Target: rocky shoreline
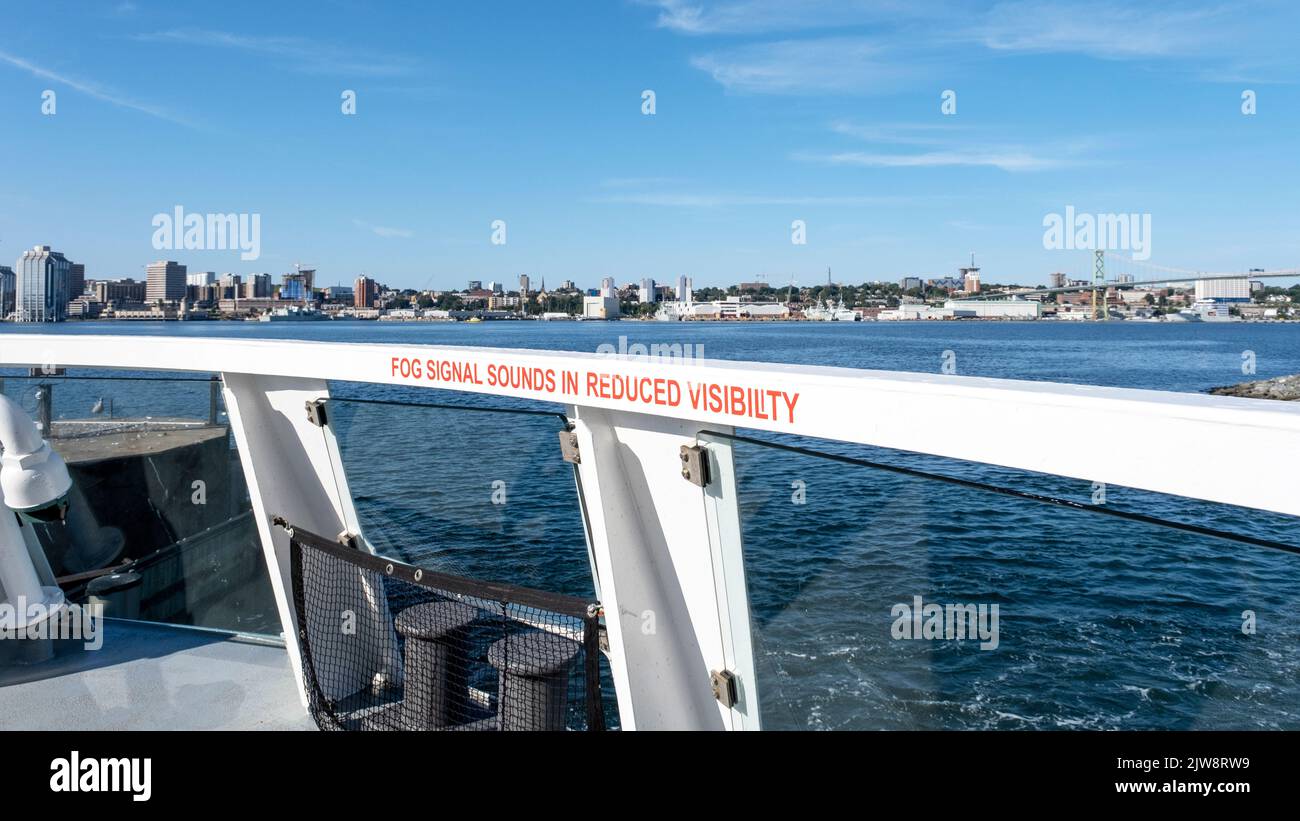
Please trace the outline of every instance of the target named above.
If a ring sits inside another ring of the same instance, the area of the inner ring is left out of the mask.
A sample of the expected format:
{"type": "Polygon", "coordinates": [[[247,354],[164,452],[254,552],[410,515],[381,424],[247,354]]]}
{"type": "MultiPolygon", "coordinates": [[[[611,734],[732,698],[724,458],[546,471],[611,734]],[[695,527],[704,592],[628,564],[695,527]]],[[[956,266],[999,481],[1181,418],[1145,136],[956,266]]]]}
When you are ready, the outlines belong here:
{"type": "Polygon", "coordinates": [[[1300,374],[1248,382],[1227,386],[1211,388],[1208,393],[1217,395],[1289,401],[1300,400],[1300,374]]]}

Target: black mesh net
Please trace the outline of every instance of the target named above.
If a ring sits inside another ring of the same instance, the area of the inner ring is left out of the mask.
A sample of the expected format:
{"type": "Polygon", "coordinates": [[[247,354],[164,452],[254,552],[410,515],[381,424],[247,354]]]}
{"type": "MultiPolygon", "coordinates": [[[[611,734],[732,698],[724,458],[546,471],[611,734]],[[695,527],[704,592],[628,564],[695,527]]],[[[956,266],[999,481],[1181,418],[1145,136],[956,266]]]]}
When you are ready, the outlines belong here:
{"type": "Polygon", "coordinates": [[[290,527],[292,583],[304,677],[312,716],[323,730],[452,730],[456,731],[604,729],[599,672],[599,605],[578,598],[442,574],[376,556],[290,527]]]}

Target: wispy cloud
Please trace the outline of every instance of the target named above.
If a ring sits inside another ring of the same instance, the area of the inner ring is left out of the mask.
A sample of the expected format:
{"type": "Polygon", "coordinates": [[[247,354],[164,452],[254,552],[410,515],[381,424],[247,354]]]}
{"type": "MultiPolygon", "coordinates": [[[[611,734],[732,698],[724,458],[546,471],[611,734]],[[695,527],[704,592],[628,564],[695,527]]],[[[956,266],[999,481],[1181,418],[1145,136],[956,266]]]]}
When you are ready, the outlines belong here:
{"type": "Polygon", "coordinates": [[[363,52],[295,36],[272,36],[250,35],[207,29],[184,28],[136,35],[137,41],[168,43],[233,50],[265,56],[295,71],[312,74],[386,77],[412,74],[419,66],[419,62],[411,58],[386,52],[380,53],[363,52]]]}
{"type": "Polygon", "coordinates": [[[749,34],[865,25],[940,14],[955,7],[955,3],[926,3],[921,0],[801,0],[795,3],[788,0],[724,0],[717,2],[702,0],[642,0],[642,4],[658,8],[656,26],[688,35],[729,34],[749,34]]]}
{"type": "Polygon", "coordinates": [[[373,225],[358,219],[351,220],[355,226],[371,232],[378,236],[386,238],[410,238],[415,235],[411,230],[400,228],[376,225],[373,225]]]}
{"type": "Polygon", "coordinates": [[[794,160],[828,165],[885,168],[990,167],[1013,173],[1039,171],[1073,166],[1085,163],[1087,153],[1096,147],[1096,140],[1082,139],[1036,147],[995,141],[982,131],[944,123],[857,124],[841,121],[831,124],[831,132],[870,144],[871,150],[800,151],[793,154],[794,160]]]}
{"type": "Polygon", "coordinates": [[[656,26],[691,37],[773,34],[783,38],[697,55],[690,62],[731,91],[777,94],[804,92],[864,93],[904,90],[910,80],[931,76],[939,65],[951,73],[954,59],[964,63],[1015,55],[1074,54],[1102,60],[1154,62],[1210,80],[1258,78],[1289,82],[1300,62],[1290,36],[1297,23],[1297,11],[1271,0],[1190,0],[1178,3],[1133,3],[1126,0],[1102,0],[1087,4],[1057,0],[1005,0],[981,3],[954,3],[949,0],[873,3],[850,0],[808,0],[799,4],[776,0],[641,0],[657,9],[656,26]]]}
{"type": "Polygon", "coordinates": [[[25,71],[38,78],[49,81],[57,85],[63,85],[87,96],[118,107],[135,111],[159,119],[187,127],[194,128],[193,124],[172,113],[164,108],[130,98],[121,93],[96,83],[72,77],[40,66],[26,59],[4,51],[0,51],[0,61],[25,71]]]}
{"type": "Polygon", "coordinates": [[[616,177],[600,180],[600,186],[606,188],[622,188],[656,186],[683,183],[683,179],[672,177],[616,177]]]}
{"type": "Polygon", "coordinates": [[[787,94],[812,92],[825,93],[855,93],[892,91],[904,83],[916,80],[926,72],[918,62],[906,63],[891,56],[889,49],[877,40],[859,37],[830,37],[805,40],[787,40],[749,45],[696,57],[691,60],[692,65],[710,74],[713,79],[729,90],[740,92],[787,94]]]}
{"type": "Polygon", "coordinates": [[[1041,0],[1016,0],[997,4],[968,32],[970,36],[994,51],[1057,53],[1076,53],[1104,59],[1203,57],[1208,53],[1221,53],[1221,47],[1238,35],[1244,12],[1240,6],[1190,4],[1164,8],[1157,5],[1107,2],[1087,5],[1041,0]]]}
{"type": "Polygon", "coordinates": [[[858,124],[845,121],[839,121],[831,124],[831,130],[835,133],[870,142],[909,145],[942,145],[949,144],[954,135],[966,130],[965,126],[949,123],[918,123],[858,124]]]}
{"type": "Polygon", "coordinates": [[[963,149],[912,153],[886,153],[853,151],[821,154],[807,153],[796,154],[795,159],[838,165],[885,168],[955,167],[959,166],[976,167],[980,166],[993,167],[1010,172],[1037,171],[1061,167],[1070,163],[1064,159],[1038,155],[1026,150],[1004,149],[963,149]]]}
{"type": "Polygon", "coordinates": [[[644,191],[635,191],[590,198],[590,202],[686,208],[703,208],[707,209],[746,206],[868,206],[897,204],[908,198],[889,196],[796,196],[756,194],[728,192],[644,191]]]}

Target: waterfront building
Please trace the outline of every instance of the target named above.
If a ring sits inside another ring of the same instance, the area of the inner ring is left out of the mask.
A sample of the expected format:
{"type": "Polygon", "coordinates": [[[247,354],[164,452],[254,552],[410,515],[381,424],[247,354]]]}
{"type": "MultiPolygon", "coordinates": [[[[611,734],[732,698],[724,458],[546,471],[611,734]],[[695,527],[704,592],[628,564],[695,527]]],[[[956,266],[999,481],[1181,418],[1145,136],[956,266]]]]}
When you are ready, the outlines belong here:
{"type": "Polygon", "coordinates": [[[15,309],[16,275],[12,268],[5,266],[0,266],[0,320],[6,319],[15,309]]]}
{"type": "Polygon", "coordinates": [[[1037,300],[1007,299],[1009,300],[947,300],[943,308],[954,318],[1027,320],[1038,319],[1041,315],[1042,304],[1037,300]]]}
{"type": "Polygon", "coordinates": [[[371,308],[378,298],[379,284],[373,279],[363,274],[356,279],[354,287],[354,307],[361,308],[371,308]]]}
{"type": "Polygon", "coordinates": [[[1194,289],[1196,302],[1208,301],[1218,303],[1247,303],[1251,301],[1249,280],[1245,277],[1239,278],[1215,280],[1196,280],[1194,289]]]}
{"type": "Polygon", "coordinates": [[[128,303],[141,304],[145,301],[147,289],[146,283],[127,278],[116,280],[100,280],[93,283],[91,291],[96,301],[106,304],[124,304],[128,303]]]}
{"type": "Polygon", "coordinates": [[[589,319],[616,319],[620,314],[619,303],[617,297],[611,294],[607,296],[586,296],[583,300],[583,317],[589,319]]]}
{"type": "Polygon", "coordinates": [[[312,292],[309,287],[306,272],[298,272],[284,275],[279,297],[282,300],[301,302],[309,301],[312,292]]]}
{"type": "Polygon", "coordinates": [[[706,302],[694,302],[690,304],[677,304],[676,309],[682,316],[697,319],[739,320],[744,319],[788,319],[790,315],[789,306],[783,303],[771,302],[745,301],[733,296],[726,299],[706,302]]]}
{"type": "Polygon", "coordinates": [[[174,261],[160,260],[147,265],[146,302],[178,302],[186,297],[187,267],[174,261]]]}
{"type": "Polygon", "coordinates": [[[50,246],[40,245],[24,252],[17,262],[15,274],[15,319],[19,322],[57,322],[65,319],[67,304],[70,298],[68,291],[71,263],[61,252],[53,251],[50,246]]]}
{"type": "Polygon", "coordinates": [[[677,302],[693,302],[693,283],[692,279],[684,275],[680,275],[677,282],[676,295],[677,302]]]}
{"type": "Polygon", "coordinates": [[[243,298],[266,299],[273,297],[272,276],[268,273],[255,273],[250,275],[247,282],[243,284],[243,298]]]}
{"type": "Polygon", "coordinates": [[[85,291],[85,265],[81,263],[70,262],[69,271],[68,294],[69,301],[81,296],[85,291]]]}

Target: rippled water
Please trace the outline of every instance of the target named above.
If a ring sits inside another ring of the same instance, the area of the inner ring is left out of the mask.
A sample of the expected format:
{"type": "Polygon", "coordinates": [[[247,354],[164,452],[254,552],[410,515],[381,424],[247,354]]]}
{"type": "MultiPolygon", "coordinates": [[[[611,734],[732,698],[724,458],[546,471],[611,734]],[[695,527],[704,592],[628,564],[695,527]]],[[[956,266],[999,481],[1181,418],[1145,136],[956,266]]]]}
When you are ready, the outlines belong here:
{"type": "MultiPolygon", "coordinates": [[[[764,724],[771,727],[1152,728],[1300,727],[1300,557],[1234,543],[746,444],[736,445],[764,724]],[[999,646],[981,651],[977,642],[895,640],[891,609],[916,597],[939,604],[973,603],[999,606],[999,646]],[[1241,632],[1246,610],[1256,613],[1256,633],[1241,632]],[[795,482],[803,483],[805,504],[794,504],[795,482]]],[[[874,324],[669,324],[624,322],[449,325],[195,323],[65,325],[59,332],[163,333],[477,345],[591,351],[604,342],[702,343],[706,357],[937,372],[947,350],[963,374],[1187,391],[1240,381],[1243,351],[1253,351],[1259,378],[1300,371],[1300,327],[1256,324],[1196,325],[1000,323],[874,324]]],[[[588,595],[591,587],[572,475],[557,455],[558,418],[338,403],[332,420],[342,445],[346,475],[369,538],[386,552],[455,572],[588,595]]],[[[1300,544],[1293,519],[1111,487],[1107,505],[1300,544]]],[[[1085,483],[821,442],[822,448],[1087,502],[1092,489],[1085,483]]],[[[1152,457],[1195,444],[1169,441],[1157,430],[1101,432],[1090,440],[1068,431],[1041,447],[1140,447],[1152,457]]],[[[414,389],[337,384],[335,395],[537,408],[532,404],[414,389]]],[[[92,397],[62,384],[60,400],[74,407],[92,397]]],[[[168,400],[187,407],[207,396],[200,386],[168,400]]],[[[127,405],[144,401],[125,384],[113,394],[127,405]]],[[[1260,456],[1295,461],[1296,453],[1260,456]]]]}

